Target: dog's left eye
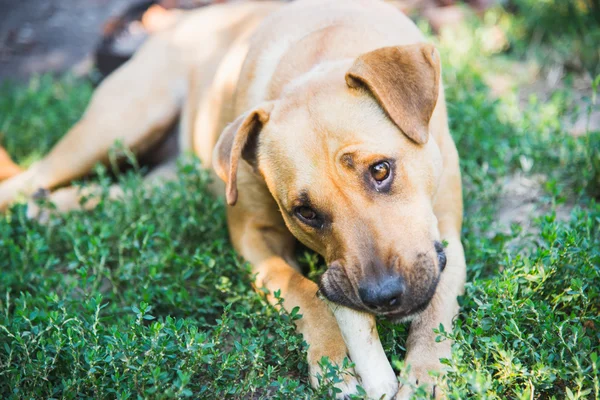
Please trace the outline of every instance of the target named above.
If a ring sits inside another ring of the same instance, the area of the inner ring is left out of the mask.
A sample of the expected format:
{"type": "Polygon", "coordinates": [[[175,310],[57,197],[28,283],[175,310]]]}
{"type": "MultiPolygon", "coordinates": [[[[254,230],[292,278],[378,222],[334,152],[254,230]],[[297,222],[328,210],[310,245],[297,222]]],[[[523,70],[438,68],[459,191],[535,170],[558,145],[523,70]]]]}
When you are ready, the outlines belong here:
{"type": "Polygon", "coordinates": [[[304,223],[310,226],[315,227],[321,227],[322,223],[321,219],[319,215],[316,211],[311,208],[307,206],[299,206],[294,209],[294,213],[298,219],[299,219],[304,223]]]}

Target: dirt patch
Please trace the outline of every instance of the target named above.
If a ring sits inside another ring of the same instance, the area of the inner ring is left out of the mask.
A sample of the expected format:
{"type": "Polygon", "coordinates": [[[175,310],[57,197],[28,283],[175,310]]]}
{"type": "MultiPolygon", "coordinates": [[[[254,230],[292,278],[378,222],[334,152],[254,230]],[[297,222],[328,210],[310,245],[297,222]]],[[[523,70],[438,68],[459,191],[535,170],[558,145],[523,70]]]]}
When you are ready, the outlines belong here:
{"type": "MultiPolygon", "coordinates": [[[[530,232],[532,228],[532,221],[537,218],[549,212],[552,208],[544,198],[548,196],[543,187],[546,178],[544,175],[538,174],[527,176],[522,173],[517,173],[505,178],[498,204],[497,221],[501,228],[508,228],[513,224],[517,224],[521,226],[525,232],[530,232]]],[[[561,204],[556,207],[556,220],[567,221],[574,204],[561,204]]]]}

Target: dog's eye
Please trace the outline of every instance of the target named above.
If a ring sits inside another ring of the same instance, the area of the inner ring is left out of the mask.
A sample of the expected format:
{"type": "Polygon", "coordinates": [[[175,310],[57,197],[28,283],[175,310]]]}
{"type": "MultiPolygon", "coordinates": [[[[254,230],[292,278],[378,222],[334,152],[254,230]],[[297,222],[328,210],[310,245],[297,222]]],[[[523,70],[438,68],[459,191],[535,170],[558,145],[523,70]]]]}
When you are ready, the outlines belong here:
{"type": "Polygon", "coordinates": [[[394,160],[381,160],[371,165],[365,175],[369,188],[373,189],[377,192],[382,193],[389,193],[392,187],[394,171],[394,160]]]}
{"type": "Polygon", "coordinates": [[[294,214],[303,222],[311,226],[315,227],[319,227],[321,224],[320,218],[317,212],[311,208],[307,206],[299,206],[294,209],[294,214]]]}
{"type": "Polygon", "coordinates": [[[389,162],[383,161],[375,164],[370,167],[370,173],[373,178],[377,183],[381,183],[387,179],[390,175],[391,169],[389,162]]]}

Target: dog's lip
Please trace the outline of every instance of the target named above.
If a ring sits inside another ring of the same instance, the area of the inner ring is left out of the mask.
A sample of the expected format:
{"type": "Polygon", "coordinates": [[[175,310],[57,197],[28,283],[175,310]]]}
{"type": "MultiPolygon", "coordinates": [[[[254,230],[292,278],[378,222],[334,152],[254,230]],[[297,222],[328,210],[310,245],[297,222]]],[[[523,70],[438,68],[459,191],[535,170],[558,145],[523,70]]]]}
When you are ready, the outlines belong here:
{"type": "Polygon", "coordinates": [[[368,311],[364,306],[360,304],[356,304],[348,295],[340,291],[337,291],[334,293],[329,292],[325,287],[319,286],[317,293],[317,296],[324,298],[333,303],[360,311],[368,311]]]}
{"type": "Polygon", "coordinates": [[[377,314],[391,321],[401,321],[404,319],[416,316],[426,309],[429,304],[429,301],[427,301],[408,310],[394,311],[383,313],[377,314]]]}
{"type": "Polygon", "coordinates": [[[322,287],[318,289],[317,296],[325,298],[335,304],[353,309],[359,311],[382,317],[392,321],[399,321],[416,315],[423,311],[429,304],[429,301],[420,304],[407,310],[403,310],[401,307],[395,310],[380,312],[368,308],[360,301],[356,302],[344,293],[336,292],[334,296],[322,287]]]}
{"type": "MultiPolygon", "coordinates": [[[[346,293],[338,286],[338,290],[330,291],[331,288],[323,284],[323,280],[325,276],[321,277],[321,282],[319,282],[317,295],[325,298],[332,303],[341,305],[347,307],[362,311],[364,310],[361,304],[357,304],[353,301],[352,296],[350,296],[346,293]]],[[[345,275],[345,271],[341,267],[341,263],[337,263],[339,265],[329,264],[329,269],[334,268],[339,268],[345,275]]]]}
{"type": "MultiPolygon", "coordinates": [[[[431,297],[427,296],[427,300],[421,302],[407,309],[401,306],[393,310],[378,311],[368,308],[360,299],[357,293],[353,293],[356,297],[348,294],[341,290],[337,291],[333,293],[329,292],[328,288],[322,285],[322,281],[319,283],[318,296],[321,296],[333,303],[353,309],[388,319],[393,322],[401,322],[416,316],[425,310],[429,305],[439,282],[439,279],[443,271],[441,269],[438,276],[435,279],[432,290],[431,297]]],[[[338,259],[328,264],[328,269],[339,268],[347,277],[346,272],[343,267],[343,263],[338,259]]]]}
{"type": "Polygon", "coordinates": [[[413,317],[419,314],[425,310],[429,306],[431,299],[422,302],[406,310],[400,309],[385,312],[376,314],[390,320],[401,320],[407,318],[413,317]]]}
{"type": "Polygon", "coordinates": [[[338,292],[336,296],[328,296],[327,291],[322,288],[318,289],[317,296],[326,298],[333,303],[359,311],[382,317],[393,322],[400,322],[405,319],[416,316],[427,308],[430,302],[428,301],[406,310],[399,309],[385,312],[378,312],[363,305],[362,302],[356,303],[346,295],[340,296],[338,292]]]}

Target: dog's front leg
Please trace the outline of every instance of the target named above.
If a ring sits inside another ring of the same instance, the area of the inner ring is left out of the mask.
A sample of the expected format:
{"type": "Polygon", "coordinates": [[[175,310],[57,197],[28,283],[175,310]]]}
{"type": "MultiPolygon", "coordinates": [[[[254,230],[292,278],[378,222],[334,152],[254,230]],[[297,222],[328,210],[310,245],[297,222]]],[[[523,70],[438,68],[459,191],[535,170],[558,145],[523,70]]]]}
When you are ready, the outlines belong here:
{"type": "MultiPolygon", "coordinates": [[[[319,364],[323,357],[328,357],[331,363],[341,366],[348,353],[336,321],[326,303],[317,297],[318,288],[316,284],[302,275],[294,265],[293,254],[295,239],[283,228],[266,224],[264,218],[249,218],[236,208],[231,208],[229,216],[230,233],[235,247],[252,266],[253,272],[256,276],[255,286],[260,293],[264,287],[268,290],[267,299],[275,304],[278,300],[272,295],[279,290],[284,309],[289,312],[298,306],[302,318],[295,321],[297,328],[309,346],[307,355],[311,383],[315,388],[320,384],[317,375],[325,376],[319,364]]],[[[356,392],[357,378],[349,373],[340,384],[336,385],[341,391],[337,396],[341,398],[356,392]]]]}
{"type": "Polygon", "coordinates": [[[413,392],[411,385],[428,385],[436,399],[443,397],[440,389],[436,387],[436,379],[429,372],[443,372],[440,358],[451,358],[451,343],[448,339],[437,343],[435,330],[442,324],[447,332],[451,331],[453,318],[458,312],[457,296],[461,294],[464,286],[466,270],[463,247],[457,234],[450,237],[442,235],[448,243],[446,250],[447,262],[446,268],[443,272],[435,294],[428,308],[416,318],[412,322],[406,346],[407,352],[405,363],[411,367],[408,379],[409,384],[402,386],[396,399],[410,399],[413,392]]]}

